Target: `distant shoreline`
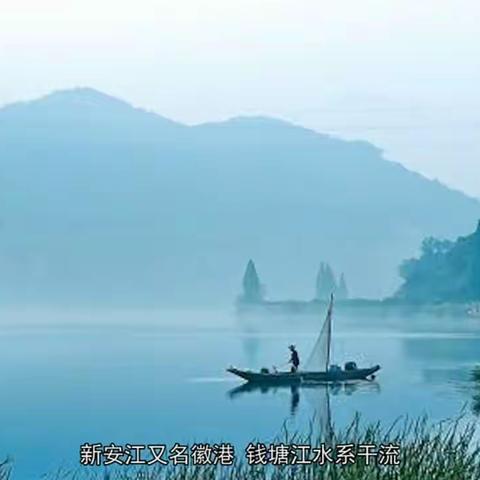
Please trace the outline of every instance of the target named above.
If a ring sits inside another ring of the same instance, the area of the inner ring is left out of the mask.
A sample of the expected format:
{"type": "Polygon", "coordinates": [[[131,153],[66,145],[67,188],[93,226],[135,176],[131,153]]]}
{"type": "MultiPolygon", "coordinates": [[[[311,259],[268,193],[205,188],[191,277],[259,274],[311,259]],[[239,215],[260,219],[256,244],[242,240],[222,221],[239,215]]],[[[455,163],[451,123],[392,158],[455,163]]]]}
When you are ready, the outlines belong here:
{"type": "MultiPolygon", "coordinates": [[[[377,313],[401,312],[404,313],[433,313],[439,315],[458,315],[468,317],[480,317],[480,311],[472,310],[472,303],[459,302],[459,303],[448,302],[428,303],[414,303],[396,299],[369,299],[355,298],[357,299],[337,300],[335,303],[335,308],[341,311],[346,311],[351,309],[369,311],[377,313]]],[[[266,312],[283,314],[286,313],[309,314],[317,313],[326,310],[328,301],[310,300],[312,301],[292,300],[284,301],[265,301],[250,303],[238,301],[236,303],[237,312],[242,313],[266,312]]]]}

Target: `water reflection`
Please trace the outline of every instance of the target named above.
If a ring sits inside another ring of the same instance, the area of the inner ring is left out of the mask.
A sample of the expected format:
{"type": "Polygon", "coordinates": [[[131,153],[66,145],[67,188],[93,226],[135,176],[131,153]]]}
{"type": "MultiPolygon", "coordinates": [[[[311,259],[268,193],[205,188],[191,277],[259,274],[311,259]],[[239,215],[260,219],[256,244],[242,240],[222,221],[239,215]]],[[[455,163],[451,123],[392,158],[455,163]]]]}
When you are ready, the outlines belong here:
{"type": "Polygon", "coordinates": [[[254,329],[248,328],[243,331],[242,342],[244,352],[248,362],[251,365],[255,365],[258,360],[258,355],[260,348],[260,343],[259,339],[256,334],[257,333],[254,329]]]}
{"type": "Polygon", "coordinates": [[[429,365],[433,365],[446,361],[457,364],[462,363],[464,364],[478,362],[480,346],[480,338],[467,335],[458,335],[447,335],[444,337],[438,337],[432,336],[428,337],[406,338],[404,342],[405,353],[407,357],[419,360],[424,364],[429,365]]]}
{"type": "Polygon", "coordinates": [[[349,396],[359,391],[365,392],[380,393],[380,384],[376,381],[357,381],[353,382],[346,382],[329,384],[312,382],[293,385],[277,385],[259,384],[246,382],[226,392],[231,400],[246,394],[266,394],[271,393],[275,394],[280,391],[291,390],[292,396],[300,394],[300,390],[309,391],[326,391],[331,395],[345,395],[349,396]]]}
{"type": "Polygon", "coordinates": [[[275,395],[286,391],[290,391],[289,415],[294,418],[297,415],[302,398],[306,398],[308,403],[314,412],[312,428],[312,433],[315,439],[326,442],[330,441],[333,431],[331,415],[330,396],[338,396],[343,395],[350,396],[358,392],[380,393],[380,385],[375,381],[354,381],[356,382],[330,384],[320,383],[304,383],[293,385],[276,385],[256,384],[247,382],[228,391],[227,394],[231,400],[248,395],[253,395],[258,394],[262,395],[271,394],[275,395]]]}
{"type": "Polygon", "coordinates": [[[256,384],[247,382],[228,391],[227,395],[232,400],[245,395],[252,394],[276,394],[282,391],[290,390],[290,415],[293,416],[298,412],[301,396],[304,394],[313,408],[318,412],[324,412],[329,409],[329,395],[335,396],[340,395],[350,396],[359,391],[374,393],[380,393],[380,385],[375,381],[357,381],[359,382],[337,383],[332,384],[318,383],[305,383],[293,385],[278,385],[256,384]]]}
{"type": "Polygon", "coordinates": [[[479,367],[474,367],[479,358],[480,340],[476,333],[466,332],[462,332],[455,334],[449,334],[442,336],[432,336],[428,338],[406,338],[402,341],[406,358],[413,362],[421,375],[423,383],[437,387],[449,386],[454,389],[470,396],[472,385],[475,391],[473,398],[474,399],[473,412],[476,415],[480,414],[480,372],[479,367]]]}
{"type": "Polygon", "coordinates": [[[249,383],[245,383],[228,391],[228,395],[230,399],[234,399],[243,395],[254,393],[266,394],[271,393],[276,394],[280,390],[290,390],[290,415],[293,416],[297,413],[300,402],[300,385],[283,385],[273,386],[249,383]]]}
{"type": "Polygon", "coordinates": [[[291,394],[290,415],[294,417],[298,410],[298,406],[300,401],[300,396],[299,389],[298,385],[292,385],[291,388],[291,394]]]}

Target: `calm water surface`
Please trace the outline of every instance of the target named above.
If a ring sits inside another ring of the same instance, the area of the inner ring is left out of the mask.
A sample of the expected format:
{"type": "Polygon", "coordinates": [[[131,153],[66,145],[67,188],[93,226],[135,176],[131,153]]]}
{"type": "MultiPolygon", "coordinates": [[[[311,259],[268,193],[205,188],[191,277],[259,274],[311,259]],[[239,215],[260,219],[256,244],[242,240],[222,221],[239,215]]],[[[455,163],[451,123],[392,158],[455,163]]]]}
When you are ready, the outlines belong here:
{"type": "MultiPolygon", "coordinates": [[[[280,433],[284,424],[291,430],[306,430],[313,416],[321,411],[324,395],[302,389],[295,393],[288,389],[247,392],[234,391],[242,383],[225,372],[225,366],[234,365],[258,369],[264,366],[280,365],[288,360],[288,345],[295,342],[302,357],[308,357],[324,316],[258,314],[238,317],[233,311],[130,310],[126,311],[28,311],[2,311],[0,323],[0,458],[14,457],[16,479],[35,479],[62,466],[78,468],[79,445],[86,442],[149,444],[203,441],[229,441],[243,449],[253,439],[268,441],[280,433]]],[[[338,309],[334,316],[334,360],[339,363],[354,359],[360,365],[382,364],[382,369],[375,382],[332,389],[329,395],[333,423],[342,426],[358,411],[364,420],[392,422],[402,415],[414,416],[426,413],[434,420],[457,415],[464,406],[471,413],[475,391],[470,381],[471,370],[480,361],[480,320],[442,316],[390,314],[386,316],[338,309]]]]}

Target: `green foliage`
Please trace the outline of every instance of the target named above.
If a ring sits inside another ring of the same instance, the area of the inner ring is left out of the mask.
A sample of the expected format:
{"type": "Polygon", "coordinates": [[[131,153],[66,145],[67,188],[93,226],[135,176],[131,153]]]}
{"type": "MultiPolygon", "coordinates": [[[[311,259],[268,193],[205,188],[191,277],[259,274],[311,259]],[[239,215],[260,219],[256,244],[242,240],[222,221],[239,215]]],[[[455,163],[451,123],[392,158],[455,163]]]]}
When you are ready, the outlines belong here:
{"type": "Polygon", "coordinates": [[[422,244],[420,257],[406,260],[400,265],[399,272],[404,281],[396,296],[405,300],[420,303],[453,302],[464,302],[480,300],[480,221],[476,232],[466,237],[459,237],[456,242],[436,239],[432,237],[426,238],[422,244]]]}

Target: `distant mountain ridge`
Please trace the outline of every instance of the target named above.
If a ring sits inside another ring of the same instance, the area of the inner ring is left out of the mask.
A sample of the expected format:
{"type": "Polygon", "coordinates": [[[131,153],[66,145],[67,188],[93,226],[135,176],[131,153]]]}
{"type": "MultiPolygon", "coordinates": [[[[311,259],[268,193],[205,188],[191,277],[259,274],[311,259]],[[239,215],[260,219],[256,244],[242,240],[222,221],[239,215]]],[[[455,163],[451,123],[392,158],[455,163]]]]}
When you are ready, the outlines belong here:
{"type": "Polygon", "coordinates": [[[238,291],[246,259],[254,257],[261,276],[269,279],[267,298],[313,298],[315,276],[321,258],[334,264],[348,276],[351,296],[389,296],[398,286],[397,266],[403,258],[414,255],[422,239],[429,235],[448,239],[469,231],[480,216],[480,202],[382,158],[381,150],[363,141],[346,141],[274,119],[259,117],[239,117],[223,122],[186,126],[91,89],[85,88],[57,92],[35,101],[14,104],[0,109],[0,300],[9,303],[50,302],[199,304],[232,301],[238,291]]]}

